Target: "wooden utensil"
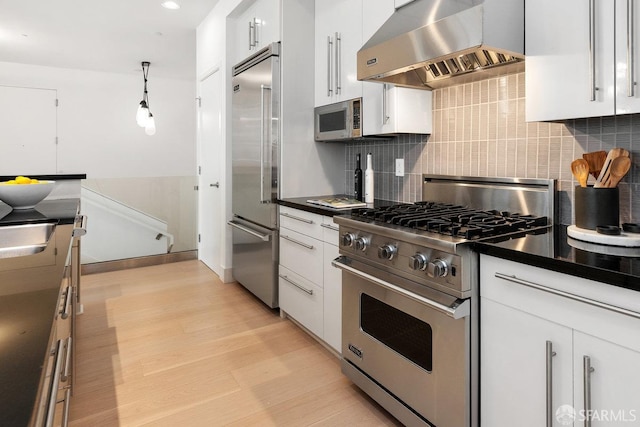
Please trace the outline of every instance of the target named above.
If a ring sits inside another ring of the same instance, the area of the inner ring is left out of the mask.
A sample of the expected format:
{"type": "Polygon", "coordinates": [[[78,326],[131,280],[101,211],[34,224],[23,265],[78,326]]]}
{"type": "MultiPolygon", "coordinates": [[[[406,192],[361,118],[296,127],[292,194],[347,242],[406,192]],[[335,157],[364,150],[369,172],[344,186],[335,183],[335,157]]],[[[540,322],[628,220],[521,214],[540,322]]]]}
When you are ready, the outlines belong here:
{"type": "Polygon", "coordinates": [[[607,188],[612,188],[616,187],[621,179],[626,175],[630,168],[631,164],[630,158],[625,156],[621,156],[614,159],[611,164],[610,169],[610,178],[607,184],[607,188]]]}
{"type": "Polygon", "coordinates": [[[571,169],[574,176],[579,183],[581,187],[586,187],[589,173],[589,167],[588,162],[584,159],[575,159],[571,164],[571,169]]]}
{"type": "Polygon", "coordinates": [[[623,156],[628,157],[629,155],[628,151],[621,148],[612,148],[609,152],[603,166],[601,171],[594,185],[594,188],[606,188],[609,179],[610,173],[610,168],[612,161],[616,158],[623,156]]]}
{"type": "Polygon", "coordinates": [[[607,156],[607,152],[603,150],[599,151],[584,153],[583,158],[588,162],[590,174],[596,179],[597,179],[604,164],[607,156]]]}

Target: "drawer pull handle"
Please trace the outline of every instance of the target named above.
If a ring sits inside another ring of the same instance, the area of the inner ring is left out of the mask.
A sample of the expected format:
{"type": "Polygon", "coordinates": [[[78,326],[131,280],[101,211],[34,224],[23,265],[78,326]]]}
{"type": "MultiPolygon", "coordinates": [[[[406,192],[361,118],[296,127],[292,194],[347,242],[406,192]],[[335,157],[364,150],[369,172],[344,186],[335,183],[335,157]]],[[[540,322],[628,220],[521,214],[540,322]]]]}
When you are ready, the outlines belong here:
{"type": "Polygon", "coordinates": [[[72,338],[70,335],[67,339],[67,342],[65,346],[66,349],[64,367],[61,379],[62,382],[66,382],[69,378],[71,373],[72,343],[72,338]]]}
{"type": "Polygon", "coordinates": [[[553,371],[552,366],[553,362],[552,359],[557,353],[553,350],[553,346],[552,341],[546,341],[546,420],[547,418],[546,425],[548,427],[553,427],[553,396],[552,391],[553,387],[553,371]]]}
{"type": "Polygon", "coordinates": [[[52,381],[49,385],[49,400],[47,406],[47,413],[45,422],[45,426],[49,427],[53,425],[55,413],[55,407],[57,403],[57,397],[60,384],[62,365],[62,357],[61,353],[63,348],[63,340],[58,340],[55,352],[55,362],[52,381]]]}
{"type": "Polygon", "coordinates": [[[494,277],[504,280],[556,295],[604,309],[638,319],[640,319],[640,313],[612,305],[576,295],[571,293],[551,288],[518,278],[514,275],[508,275],[496,272],[494,277]]]}
{"type": "Polygon", "coordinates": [[[591,361],[589,356],[583,355],[583,379],[584,383],[583,396],[583,401],[585,414],[584,427],[591,427],[592,414],[591,407],[591,373],[595,370],[591,365],[591,361]]]}
{"type": "Polygon", "coordinates": [[[313,295],[313,289],[308,289],[302,286],[292,280],[285,275],[279,274],[279,277],[293,285],[303,291],[310,295],[313,295]]]}
{"type": "Polygon", "coordinates": [[[289,218],[303,222],[310,224],[314,224],[314,222],[315,221],[304,218],[289,214],[285,212],[286,213],[281,213],[281,215],[289,218]]]}
{"type": "Polygon", "coordinates": [[[71,304],[73,295],[72,286],[68,285],[66,290],[65,293],[64,305],[64,309],[61,314],[61,318],[63,319],[67,319],[68,318],[70,313],[71,313],[71,304]]]}
{"type": "Polygon", "coordinates": [[[299,241],[295,239],[289,237],[285,235],[281,235],[282,238],[309,249],[313,251],[314,247],[313,245],[309,245],[305,243],[299,241]]]}
{"type": "Polygon", "coordinates": [[[339,231],[339,228],[333,226],[329,224],[321,224],[321,228],[322,227],[335,231],[339,231]]]}

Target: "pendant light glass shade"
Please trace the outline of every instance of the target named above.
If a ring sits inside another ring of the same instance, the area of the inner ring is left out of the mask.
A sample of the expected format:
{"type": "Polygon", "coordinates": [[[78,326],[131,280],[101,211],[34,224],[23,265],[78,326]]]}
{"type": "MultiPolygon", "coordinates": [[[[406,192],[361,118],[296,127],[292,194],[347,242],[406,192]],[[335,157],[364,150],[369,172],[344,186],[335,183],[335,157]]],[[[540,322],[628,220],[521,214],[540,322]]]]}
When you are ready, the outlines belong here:
{"type": "Polygon", "coordinates": [[[146,134],[151,136],[155,134],[156,132],[155,121],[153,115],[149,113],[146,125],[145,126],[145,132],[146,134]]]}
{"type": "Polygon", "coordinates": [[[139,104],[136,116],[136,120],[139,127],[145,127],[147,122],[149,118],[149,111],[146,103],[143,99],[139,104]]]}

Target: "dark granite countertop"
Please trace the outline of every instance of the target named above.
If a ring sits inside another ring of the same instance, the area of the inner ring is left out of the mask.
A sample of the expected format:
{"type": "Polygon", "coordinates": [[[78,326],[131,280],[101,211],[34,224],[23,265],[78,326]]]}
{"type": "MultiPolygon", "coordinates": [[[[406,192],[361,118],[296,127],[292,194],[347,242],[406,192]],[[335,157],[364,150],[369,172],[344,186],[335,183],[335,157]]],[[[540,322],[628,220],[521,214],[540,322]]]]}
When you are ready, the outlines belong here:
{"type": "Polygon", "coordinates": [[[3,425],[27,426],[32,415],[43,379],[44,364],[48,358],[49,343],[59,304],[60,290],[75,217],[80,199],[46,200],[37,205],[35,209],[13,211],[5,203],[0,203],[0,226],[56,221],[57,225],[45,251],[34,255],[0,259],[0,323],[2,330],[0,337],[0,409],[3,425]]]}
{"type": "Polygon", "coordinates": [[[578,241],[567,236],[567,226],[558,225],[541,234],[529,234],[524,236],[503,241],[485,242],[473,244],[477,251],[493,256],[600,282],[633,290],[640,291],[640,248],[625,248],[599,245],[578,241]]]}

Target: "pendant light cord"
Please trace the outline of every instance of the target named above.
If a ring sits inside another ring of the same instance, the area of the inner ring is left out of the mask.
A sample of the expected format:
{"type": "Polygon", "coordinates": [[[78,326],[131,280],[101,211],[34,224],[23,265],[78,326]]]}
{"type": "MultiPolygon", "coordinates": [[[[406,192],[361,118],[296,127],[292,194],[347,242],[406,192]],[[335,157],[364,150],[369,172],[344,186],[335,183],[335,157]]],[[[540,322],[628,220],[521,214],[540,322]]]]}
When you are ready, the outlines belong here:
{"type": "Polygon", "coordinates": [[[148,109],[149,107],[148,95],[147,86],[147,81],[149,69],[150,62],[142,62],[142,66],[144,83],[143,95],[143,99],[145,102],[148,109]]]}

